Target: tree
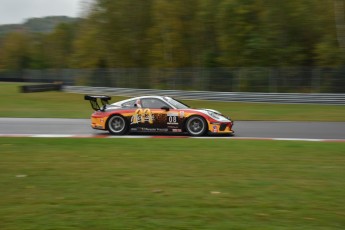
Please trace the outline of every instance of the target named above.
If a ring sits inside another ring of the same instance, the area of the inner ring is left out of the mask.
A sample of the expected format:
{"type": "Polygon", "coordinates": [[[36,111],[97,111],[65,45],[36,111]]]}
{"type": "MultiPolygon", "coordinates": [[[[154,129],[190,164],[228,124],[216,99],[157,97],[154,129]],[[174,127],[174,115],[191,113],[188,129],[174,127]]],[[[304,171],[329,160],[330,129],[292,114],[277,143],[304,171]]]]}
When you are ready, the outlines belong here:
{"type": "Polygon", "coordinates": [[[95,52],[97,57],[93,62],[87,62],[95,66],[100,59],[107,61],[109,67],[141,67],[146,65],[148,48],[147,32],[150,25],[151,0],[139,1],[135,0],[121,1],[97,0],[94,4],[88,18],[85,22],[76,42],[77,51],[76,56],[81,58],[83,52],[95,52]],[[94,45],[89,43],[95,43],[94,45]]]}
{"type": "Polygon", "coordinates": [[[70,57],[73,50],[72,46],[74,37],[74,24],[69,24],[61,23],[55,28],[53,32],[46,36],[44,43],[44,52],[49,55],[45,55],[48,61],[49,65],[54,68],[68,68],[70,65],[70,57]]]}
{"type": "Polygon", "coordinates": [[[230,67],[253,66],[294,66],[343,65],[345,61],[344,51],[338,47],[333,0],[316,1],[312,0],[291,0],[287,1],[265,0],[163,0],[93,0],[84,14],[85,18],[78,24],[60,24],[51,32],[47,34],[24,32],[9,33],[0,39],[0,63],[3,68],[19,69],[24,68],[97,68],[102,61],[109,68],[159,67],[230,67]]]}
{"type": "Polygon", "coordinates": [[[198,1],[194,0],[179,1],[177,0],[154,0],[152,10],[153,24],[150,30],[150,34],[152,49],[150,53],[151,65],[163,67],[182,67],[191,66],[195,63],[193,58],[196,54],[195,45],[196,40],[194,22],[195,24],[195,17],[198,1]]]}
{"type": "Polygon", "coordinates": [[[6,69],[15,70],[19,70],[27,68],[30,66],[30,58],[31,60],[29,49],[30,51],[30,36],[24,33],[16,32],[14,33],[10,33],[5,36],[2,43],[2,47],[0,47],[1,51],[0,56],[0,64],[1,68],[6,69]]]}

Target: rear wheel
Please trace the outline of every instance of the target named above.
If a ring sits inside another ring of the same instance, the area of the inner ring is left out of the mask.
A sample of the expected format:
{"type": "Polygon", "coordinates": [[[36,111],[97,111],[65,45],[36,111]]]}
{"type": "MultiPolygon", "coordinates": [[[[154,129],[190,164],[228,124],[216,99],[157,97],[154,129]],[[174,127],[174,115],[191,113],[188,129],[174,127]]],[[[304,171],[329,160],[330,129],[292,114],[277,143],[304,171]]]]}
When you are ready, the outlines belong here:
{"type": "Polygon", "coordinates": [[[186,123],[186,129],[189,134],[193,136],[200,136],[204,135],[207,129],[207,124],[204,118],[203,118],[199,116],[193,116],[189,118],[186,123]]]}
{"type": "Polygon", "coordinates": [[[119,115],[115,115],[111,117],[110,117],[107,122],[107,128],[110,133],[116,135],[122,135],[126,133],[128,129],[128,125],[124,117],[123,117],[119,115]]]}

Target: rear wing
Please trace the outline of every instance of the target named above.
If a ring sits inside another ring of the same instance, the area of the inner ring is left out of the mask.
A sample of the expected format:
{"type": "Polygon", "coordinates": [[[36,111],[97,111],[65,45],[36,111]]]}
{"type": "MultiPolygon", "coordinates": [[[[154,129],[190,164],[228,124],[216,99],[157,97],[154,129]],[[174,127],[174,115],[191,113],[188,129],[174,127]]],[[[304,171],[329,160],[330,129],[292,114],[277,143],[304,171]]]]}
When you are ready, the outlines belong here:
{"type": "Polygon", "coordinates": [[[105,110],[107,104],[109,104],[109,100],[111,100],[111,97],[109,96],[101,96],[85,95],[84,98],[85,100],[89,100],[92,108],[93,110],[98,111],[98,110],[103,111],[105,110]],[[102,106],[99,105],[98,100],[99,99],[100,99],[102,106]]]}

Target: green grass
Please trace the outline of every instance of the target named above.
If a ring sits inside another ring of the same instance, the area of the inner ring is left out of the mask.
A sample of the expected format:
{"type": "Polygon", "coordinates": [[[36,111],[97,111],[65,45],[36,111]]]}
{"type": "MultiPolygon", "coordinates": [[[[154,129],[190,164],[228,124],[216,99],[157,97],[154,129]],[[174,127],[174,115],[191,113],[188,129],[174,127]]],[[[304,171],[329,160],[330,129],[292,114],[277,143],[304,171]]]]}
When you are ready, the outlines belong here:
{"type": "Polygon", "coordinates": [[[84,100],[83,95],[77,94],[72,94],[54,91],[48,92],[26,93],[20,93],[20,84],[6,83],[0,83],[0,96],[1,100],[0,117],[39,117],[62,118],[89,118],[91,114],[92,110],[89,104],[89,102],[84,100]]]}
{"type": "MultiPolygon", "coordinates": [[[[0,117],[41,117],[64,118],[88,118],[92,111],[88,102],[83,100],[83,95],[58,92],[24,93],[19,93],[19,88],[20,84],[8,83],[0,83],[0,96],[1,100],[0,117]]],[[[187,101],[185,102],[195,108],[210,108],[218,110],[225,114],[230,116],[235,120],[247,120],[298,121],[345,121],[345,106],[325,105],[309,105],[287,104],[244,103],[217,102],[209,101],[187,101]]],[[[123,97],[113,97],[113,102],[119,100],[124,99],[123,97]]]]}
{"type": "Polygon", "coordinates": [[[186,139],[64,139],[0,138],[0,208],[0,229],[127,229],[287,229],[304,229],[318,230],[345,229],[344,143],[319,143],[299,142],[186,139]]]}
{"type": "MultiPolygon", "coordinates": [[[[197,229],[295,229],[328,230],[345,228],[345,203],[344,199],[345,183],[345,172],[344,143],[319,143],[299,142],[187,139],[52,139],[26,138],[0,138],[0,229],[8,230],[23,229],[197,229]]],[[[23,94],[19,92],[20,84],[0,83],[0,96],[1,100],[0,117],[33,117],[88,118],[92,112],[88,102],[83,100],[83,95],[55,92],[23,94]]],[[[213,108],[233,117],[234,120],[284,120],[307,121],[345,121],[345,106],[268,104],[248,103],[233,103],[202,101],[187,101],[191,106],[199,108],[213,108]]],[[[124,99],[120,97],[114,97],[112,101],[124,99]]]]}

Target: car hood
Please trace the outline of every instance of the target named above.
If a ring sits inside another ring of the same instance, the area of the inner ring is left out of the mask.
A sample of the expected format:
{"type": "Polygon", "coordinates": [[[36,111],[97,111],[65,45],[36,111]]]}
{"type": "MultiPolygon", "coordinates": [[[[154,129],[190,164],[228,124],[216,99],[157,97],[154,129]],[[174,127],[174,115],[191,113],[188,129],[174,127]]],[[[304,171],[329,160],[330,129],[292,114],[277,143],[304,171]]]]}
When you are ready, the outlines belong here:
{"type": "Polygon", "coordinates": [[[197,111],[198,111],[213,118],[214,119],[221,122],[226,122],[231,121],[230,118],[225,116],[218,111],[216,110],[211,109],[207,109],[203,108],[204,109],[197,109],[197,111]]]}

